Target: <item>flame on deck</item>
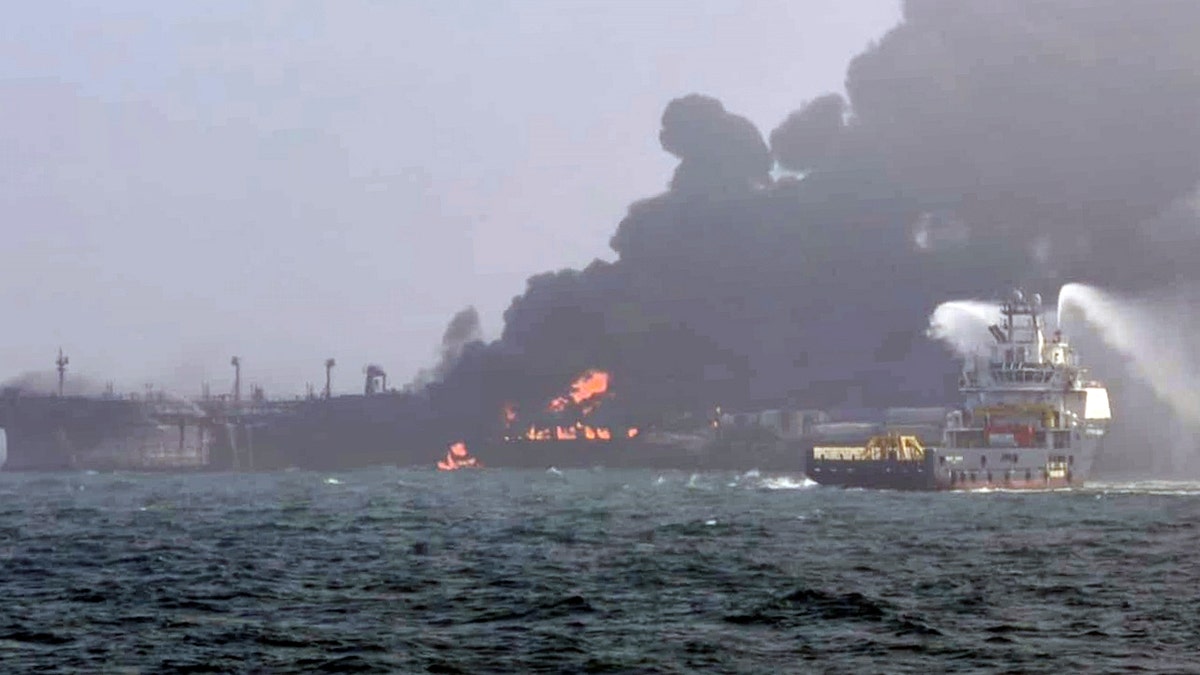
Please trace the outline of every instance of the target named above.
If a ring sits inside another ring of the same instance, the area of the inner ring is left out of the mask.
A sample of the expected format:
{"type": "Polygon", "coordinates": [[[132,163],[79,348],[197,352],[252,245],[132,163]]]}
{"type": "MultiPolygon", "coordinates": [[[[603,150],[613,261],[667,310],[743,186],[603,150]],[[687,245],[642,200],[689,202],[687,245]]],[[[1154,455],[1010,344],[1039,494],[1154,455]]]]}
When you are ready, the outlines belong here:
{"type": "MultiPolygon", "coordinates": [[[[589,369],[577,377],[570,385],[569,393],[552,399],[546,406],[547,412],[552,413],[560,420],[565,417],[569,419],[545,425],[532,423],[522,432],[504,437],[509,441],[565,441],[582,440],[609,441],[621,434],[608,427],[588,424],[583,420],[596,410],[611,393],[609,389],[610,374],[602,370],[589,369]],[[570,416],[576,417],[572,422],[570,416]]],[[[516,408],[511,404],[505,404],[503,414],[506,428],[511,428],[516,418],[516,408]]],[[[625,438],[634,438],[638,433],[637,428],[629,428],[624,431],[625,438]]]]}
{"type": "MultiPolygon", "coordinates": [[[[573,425],[566,426],[558,425],[553,427],[539,428],[531,424],[520,438],[527,440],[577,440],[581,439],[594,440],[612,440],[612,431],[606,427],[596,427],[577,422],[573,425]]],[[[636,434],[636,430],[632,430],[631,438],[636,434]]]]}
{"type": "Polygon", "coordinates": [[[583,405],[583,414],[588,414],[599,404],[599,399],[607,393],[608,388],[609,374],[604,371],[592,369],[584,372],[571,384],[571,390],[569,394],[555,398],[548,405],[548,410],[555,412],[564,411],[572,403],[578,406],[583,405]]]}
{"type": "Polygon", "coordinates": [[[444,471],[449,471],[467,468],[481,468],[482,464],[478,462],[476,458],[470,455],[464,443],[460,441],[451,444],[445,458],[437,462],[437,469],[444,471]]]}

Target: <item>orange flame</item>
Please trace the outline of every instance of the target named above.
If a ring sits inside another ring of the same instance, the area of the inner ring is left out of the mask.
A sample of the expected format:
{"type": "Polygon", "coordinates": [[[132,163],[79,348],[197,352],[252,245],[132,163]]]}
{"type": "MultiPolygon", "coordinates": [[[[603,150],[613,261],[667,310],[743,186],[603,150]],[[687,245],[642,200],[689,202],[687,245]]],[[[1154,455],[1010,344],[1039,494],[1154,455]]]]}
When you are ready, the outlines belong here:
{"type": "MultiPolygon", "coordinates": [[[[515,437],[506,436],[505,440],[511,441],[516,440],[544,441],[555,440],[563,441],[584,439],[588,440],[611,441],[614,437],[614,432],[608,427],[595,427],[577,422],[572,426],[560,426],[541,428],[531,425],[521,436],[515,437]]],[[[630,428],[625,431],[626,438],[633,438],[640,432],[635,428],[630,428]]]]}
{"type": "MultiPolygon", "coordinates": [[[[593,369],[583,372],[571,385],[571,390],[568,395],[555,398],[548,405],[549,411],[560,412],[564,410],[572,403],[578,405],[586,401],[600,397],[607,393],[609,377],[608,372],[593,369]]],[[[585,408],[583,414],[588,414],[596,407],[597,402],[585,408]]]]}
{"type": "MultiPolygon", "coordinates": [[[[555,398],[548,403],[547,410],[554,412],[562,412],[572,407],[577,410],[580,416],[587,416],[600,406],[608,391],[610,376],[606,371],[590,369],[583,373],[571,383],[569,394],[555,398]]],[[[539,427],[532,423],[521,435],[503,437],[509,441],[528,440],[532,441],[567,440],[582,440],[608,441],[620,436],[619,432],[615,433],[612,429],[587,425],[580,421],[575,421],[574,424],[539,427]]],[[[506,428],[510,427],[517,417],[515,405],[507,402],[502,410],[506,428]]],[[[627,438],[634,438],[638,433],[637,428],[629,428],[624,431],[627,438]]]]}
{"type": "Polygon", "coordinates": [[[532,425],[531,425],[524,436],[527,440],[547,440],[551,438],[551,435],[549,429],[538,429],[532,425]]]}
{"type": "Polygon", "coordinates": [[[467,468],[481,468],[482,464],[477,461],[474,457],[470,455],[464,442],[459,441],[451,445],[444,460],[437,461],[437,469],[445,471],[449,471],[467,468]]]}

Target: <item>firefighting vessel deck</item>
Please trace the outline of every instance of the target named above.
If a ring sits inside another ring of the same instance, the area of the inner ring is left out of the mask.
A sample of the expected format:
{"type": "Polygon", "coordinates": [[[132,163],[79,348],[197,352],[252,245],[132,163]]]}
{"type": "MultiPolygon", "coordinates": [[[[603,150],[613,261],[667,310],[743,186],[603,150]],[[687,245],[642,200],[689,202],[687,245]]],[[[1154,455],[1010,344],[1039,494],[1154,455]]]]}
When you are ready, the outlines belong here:
{"type": "Polygon", "coordinates": [[[807,473],[817,483],[849,487],[932,490],[993,488],[1044,489],[1078,485],[1087,478],[1111,417],[1107,388],[1087,378],[1075,352],[1058,331],[1046,339],[1040,297],[1028,300],[1018,291],[1000,307],[1002,322],[988,327],[994,341],[987,352],[965,356],[960,381],[962,407],[947,414],[940,444],[927,448],[916,438],[896,431],[875,435],[862,445],[831,445],[815,443],[808,454],[807,473]]]}

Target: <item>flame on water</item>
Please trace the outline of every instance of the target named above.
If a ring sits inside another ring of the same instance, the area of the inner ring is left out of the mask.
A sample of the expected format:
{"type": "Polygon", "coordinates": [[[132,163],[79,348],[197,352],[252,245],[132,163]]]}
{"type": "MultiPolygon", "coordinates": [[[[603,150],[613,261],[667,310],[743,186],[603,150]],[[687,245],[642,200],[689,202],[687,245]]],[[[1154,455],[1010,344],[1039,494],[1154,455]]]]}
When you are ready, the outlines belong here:
{"type": "Polygon", "coordinates": [[[470,455],[464,443],[460,441],[451,444],[445,458],[437,462],[437,469],[445,471],[449,471],[467,468],[481,468],[482,464],[477,461],[477,459],[470,455]]]}
{"type": "MultiPolygon", "coordinates": [[[[571,385],[571,390],[568,395],[555,398],[548,404],[548,409],[555,412],[560,412],[564,410],[572,403],[579,405],[587,401],[597,399],[605,394],[608,388],[609,375],[606,371],[592,369],[584,372],[571,385]]],[[[595,408],[596,404],[592,404],[585,407],[585,415],[595,408]]]]}
{"type": "Polygon", "coordinates": [[[516,419],[516,408],[514,404],[510,403],[505,403],[503,410],[503,415],[505,426],[508,429],[516,419]]]}
{"type": "Polygon", "coordinates": [[[627,430],[626,434],[628,438],[633,438],[637,436],[639,432],[638,428],[632,427],[627,430]]]}

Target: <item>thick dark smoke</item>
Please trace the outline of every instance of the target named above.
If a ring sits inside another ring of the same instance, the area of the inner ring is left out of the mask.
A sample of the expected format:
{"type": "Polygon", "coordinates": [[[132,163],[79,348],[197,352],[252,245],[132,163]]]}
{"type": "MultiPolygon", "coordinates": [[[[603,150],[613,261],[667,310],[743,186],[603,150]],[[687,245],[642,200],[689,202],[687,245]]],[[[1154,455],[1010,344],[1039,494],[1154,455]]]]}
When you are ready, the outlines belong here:
{"type": "Polygon", "coordinates": [[[681,161],[666,193],[633,204],[611,240],[618,261],[536,276],[505,314],[504,333],[495,343],[467,343],[443,377],[421,393],[445,428],[487,435],[506,401],[528,406],[546,400],[586,367],[605,368],[620,399],[638,414],[781,405],[850,408],[941,403],[955,399],[956,363],[922,334],[930,311],[944,299],[992,296],[1018,283],[1052,298],[1063,281],[1086,281],[1116,290],[1137,290],[1200,276],[1200,228],[1192,198],[1200,176],[1200,3],[1150,0],[911,0],[904,5],[904,22],[852,62],[847,77],[848,100],[832,94],[812,100],[771,132],[769,150],[759,130],[712,98],[693,94],[669,102],[662,118],[661,145],[681,161]],[[803,175],[772,181],[773,164],[803,175]]]}
{"type": "Polygon", "coordinates": [[[473,341],[477,341],[482,338],[482,334],[478,312],[473,306],[469,306],[455,315],[447,326],[442,339],[442,363],[448,367],[459,358],[465,345],[473,341]]]}
{"type": "Polygon", "coordinates": [[[483,337],[478,313],[474,306],[469,306],[454,315],[444,331],[440,347],[439,360],[433,368],[422,370],[406,388],[410,392],[442,379],[457,365],[468,344],[479,342],[483,337]]]}
{"type": "Polygon", "coordinates": [[[814,100],[798,111],[793,113],[777,128],[770,134],[771,150],[774,157],[781,167],[798,172],[808,172],[828,165],[829,161],[837,156],[847,105],[839,94],[828,94],[814,100]]]}
{"type": "MultiPolygon", "coordinates": [[[[1064,279],[1082,277],[1126,286],[1163,284],[1184,262],[1161,242],[1155,218],[1171,203],[1192,193],[1200,176],[1200,45],[1195,37],[1200,27],[1200,4],[1170,0],[1081,2],[1073,0],[915,0],[905,3],[905,22],[851,64],[847,78],[858,148],[870,154],[856,160],[874,164],[928,212],[953,212],[969,226],[971,238],[991,251],[1018,248],[1014,253],[1040,259],[1042,271],[1064,279]]],[[[1187,242],[1186,261],[1195,257],[1195,238],[1187,242]]]]}
{"type": "Polygon", "coordinates": [[[770,153],[757,128],[746,118],[728,113],[719,101],[710,97],[693,94],[671,101],[663,114],[660,141],[663,148],[681,160],[671,183],[671,189],[680,193],[700,194],[730,190],[741,191],[768,183],[771,166],[770,153]]]}

